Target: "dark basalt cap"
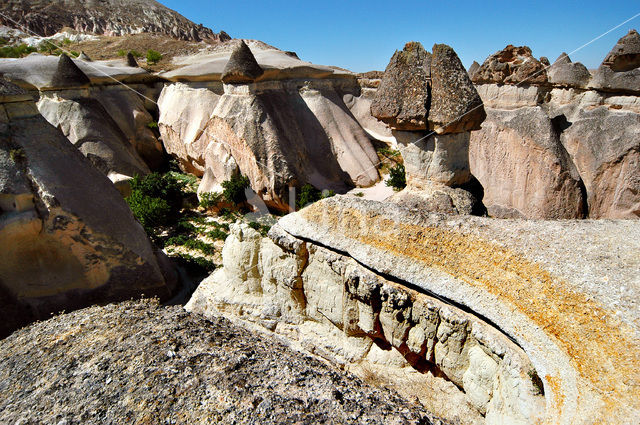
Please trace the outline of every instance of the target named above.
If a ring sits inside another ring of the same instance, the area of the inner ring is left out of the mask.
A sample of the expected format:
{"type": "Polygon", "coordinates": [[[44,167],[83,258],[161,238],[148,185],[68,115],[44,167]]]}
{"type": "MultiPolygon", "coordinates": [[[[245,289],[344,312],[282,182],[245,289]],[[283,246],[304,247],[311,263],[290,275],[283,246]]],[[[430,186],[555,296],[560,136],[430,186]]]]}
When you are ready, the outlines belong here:
{"type": "Polygon", "coordinates": [[[53,77],[51,86],[55,88],[60,88],[81,87],[88,86],[90,82],[89,78],[79,68],[66,54],[61,54],[58,63],[56,71],[53,77]]]}
{"type": "Polygon", "coordinates": [[[243,40],[239,40],[236,45],[223,71],[222,78],[221,78],[224,83],[250,83],[263,74],[263,70],[257,62],[252,52],[243,40]]]}
{"type": "Polygon", "coordinates": [[[135,58],[131,52],[128,52],[127,57],[126,55],[127,66],[134,67],[139,67],[139,66],[135,58]]]}
{"type": "Polygon", "coordinates": [[[614,72],[625,72],[640,67],[640,34],[635,30],[630,30],[628,34],[621,38],[619,40],[603,61],[602,65],[609,66],[614,72]]]}
{"type": "Polygon", "coordinates": [[[86,62],[92,62],[92,60],[83,50],[77,59],[82,60],[86,62]]]}

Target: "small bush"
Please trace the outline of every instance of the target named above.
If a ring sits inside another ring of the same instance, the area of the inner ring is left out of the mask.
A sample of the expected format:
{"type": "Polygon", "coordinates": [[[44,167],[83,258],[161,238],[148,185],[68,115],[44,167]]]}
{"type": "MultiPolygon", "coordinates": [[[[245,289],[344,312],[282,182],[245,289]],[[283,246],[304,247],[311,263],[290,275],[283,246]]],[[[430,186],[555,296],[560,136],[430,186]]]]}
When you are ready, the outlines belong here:
{"type": "Polygon", "coordinates": [[[217,240],[224,240],[228,237],[228,233],[223,230],[219,228],[216,228],[216,229],[206,232],[205,235],[212,239],[217,240]]]}
{"type": "Polygon", "coordinates": [[[146,56],[147,62],[148,64],[153,65],[157,63],[161,60],[163,56],[158,52],[150,48],[147,52],[146,56]]]}
{"type": "Polygon", "coordinates": [[[364,193],[362,192],[358,192],[354,194],[356,197],[364,197],[364,193]]]}
{"type": "Polygon", "coordinates": [[[264,237],[266,237],[268,233],[271,228],[271,226],[261,224],[257,222],[251,222],[247,224],[253,229],[256,230],[264,237]]]}
{"type": "Polygon", "coordinates": [[[393,189],[397,191],[401,190],[406,187],[406,183],[405,168],[403,164],[398,164],[390,170],[389,178],[384,182],[388,186],[393,187],[393,189]]]}
{"type": "Polygon", "coordinates": [[[147,126],[148,128],[153,129],[157,129],[158,127],[158,122],[154,121],[152,121],[147,124],[147,126]]]}
{"type": "Polygon", "coordinates": [[[123,57],[127,55],[127,51],[123,49],[119,49],[117,53],[117,55],[123,57]]]}
{"type": "Polygon", "coordinates": [[[131,50],[129,51],[134,57],[139,58],[143,56],[143,54],[135,50],[131,50]]]}
{"type": "Polygon", "coordinates": [[[0,46],[4,46],[4,45],[8,44],[9,40],[3,37],[0,37],[0,46]]]}
{"type": "Polygon", "coordinates": [[[23,44],[16,46],[6,46],[0,48],[0,58],[20,58],[28,55],[29,54],[37,51],[36,47],[32,47],[25,44],[23,44]]]}
{"type": "Polygon", "coordinates": [[[65,38],[62,40],[62,44],[65,46],[68,46],[72,44],[72,42],[69,38],[65,38]]]}
{"type": "Polygon", "coordinates": [[[388,158],[392,158],[395,159],[400,157],[400,151],[385,147],[382,147],[377,150],[378,153],[383,156],[388,158]]]}
{"type": "Polygon", "coordinates": [[[206,192],[200,194],[199,206],[206,209],[214,207],[220,203],[223,199],[223,194],[216,192],[206,192]]]}
{"type": "Polygon", "coordinates": [[[296,200],[296,205],[298,209],[300,209],[308,205],[318,201],[322,199],[331,197],[335,195],[335,193],[333,190],[329,190],[321,191],[310,184],[305,184],[300,190],[299,194],[296,200]]]}
{"type": "Polygon", "coordinates": [[[141,190],[133,190],[131,194],[126,200],[130,207],[133,214],[143,226],[146,232],[150,235],[155,235],[155,228],[161,226],[169,224],[171,213],[171,208],[166,200],[147,196],[141,190]]]}
{"type": "Polygon", "coordinates": [[[238,204],[242,203],[246,201],[245,189],[249,187],[250,182],[247,176],[237,175],[228,180],[221,183],[223,190],[223,195],[226,201],[238,204]]]}

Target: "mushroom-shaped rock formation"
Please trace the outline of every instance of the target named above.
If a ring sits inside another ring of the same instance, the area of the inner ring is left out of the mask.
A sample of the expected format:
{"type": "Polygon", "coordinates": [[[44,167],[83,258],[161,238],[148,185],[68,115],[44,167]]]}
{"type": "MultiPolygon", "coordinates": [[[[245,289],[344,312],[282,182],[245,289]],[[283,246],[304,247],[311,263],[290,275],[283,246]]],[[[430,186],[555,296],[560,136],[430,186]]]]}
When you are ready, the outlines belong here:
{"type": "Polygon", "coordinates": [[[33,100],[14,85],[0,79],[0,259],[0,337],[5,336],[20,326],[31,321],[48,318],[51,313],[90,305],[94,303],[122,300],[141,295],[170,297],[176,278],[164,274],[157,257],[141,225],[134,219],[128,206],[108,179],[101,173],[54,127],[40,115],[33,100]]]}
{"type": "Polygon", "coordinates": [[[371,112],[373,116],[384,122],[394,129],[410,131],[423,130],[427,128],[426,117],[428,113],[430,94],[429,80],[431,76],[431,54],[418,42],[408,42],[402,51],[396,51],[392,57],[386,69],[375,98],[371,105],[371,112]]]}
{"type": "Polygon", "coordinates": [[[239,40],[234,48],[228,61],[224,68],[223,73],[221,78],[224,83],[230,83],[245,84],[253,82],[253,81],[264,73],[263,69],[259,65],[250,49],[243,40],[239,40]]]}
{"type": "Polygon", "coordinates": [[[547,81],[547,76],[544,65],[532,55],[531,49],[526,46],[518,46],[508,45],[503,49],[488,57],[473,76],[473,82],[477,84],[493,83],[504,84],[545,84],[547,81]]]}
{"type": "Polygon", "coordinates": [[[61,54],[59,58],[56,71],[52,78],[52,86],[58,88],[73,88],[88,87],[90,84],[90,80],[71,59],[65,54],[61,54]]]}
{"type": "Polygon", "coordinates": [[[575,88],[585,88],[591,78],[591,75],[586,67],[581,62],[573,63],[566,53],[562,53],[554,63],[547,69],[548,79],[550,83],[556,86],[575,88]]]}
{"type": "Polygon", "coordinates": [[[137,61],[132,53],[133,52],[128,52],[126,56],[126,62],[127,66],[132,67],[139,67],[139,65],[137,62],[137,61]]]}
{"type": "Polygon", "coordinates": [[[433,50],[431,68],[431,79],[432,83],[431,96],[431,107],[428,113],[429,128],[438,134],[466,132],[479,129],[486,116],[482,101],[455,51],[449,46],[442,44],[435,44],[433,50]]]}

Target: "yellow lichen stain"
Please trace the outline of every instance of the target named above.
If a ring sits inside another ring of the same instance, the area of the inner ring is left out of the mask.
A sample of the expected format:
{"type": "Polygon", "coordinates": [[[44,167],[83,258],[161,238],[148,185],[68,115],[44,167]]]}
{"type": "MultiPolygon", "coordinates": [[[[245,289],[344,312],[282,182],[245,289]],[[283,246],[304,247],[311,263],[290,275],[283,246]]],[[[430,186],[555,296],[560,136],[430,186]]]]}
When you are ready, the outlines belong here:
{"type": "MultiPolygon", "coordinates": [[[[574,291],[571,285],[550,273],[537,264],[495,242],[488,241],[453,228],[440,227],[436,224],[428,227],[397,222],[374,213],[368,214],[358,210],[341,208],[323,203],[320,207],[304,209],[301,213],[308,221],[320,224],[342,235],[398,257],[410,258],[423,266],[438,269],[472,286],[487,291],[516,308],[556,340],[572,360],[580,375],[590,381],[605,403],[605,408],[615,416],[622,404],[635,409],[640,408],[640,353],[631,328],[616,318],[614,313],[581,293],[574,291]]],[[[550,385],[560,385],[557,379],[550,385]]]]}
{"type": "Polygon", "coordinates": [[[550,375],[546,375],[545,378],[546,382],[555,398],[554,401],[555,406],[554,411],[556,411],[558,417],[562,417],[562,408],[564,404],[564,398],[565,400],[564,392],[562,391],[559,378],[550,375]]]}

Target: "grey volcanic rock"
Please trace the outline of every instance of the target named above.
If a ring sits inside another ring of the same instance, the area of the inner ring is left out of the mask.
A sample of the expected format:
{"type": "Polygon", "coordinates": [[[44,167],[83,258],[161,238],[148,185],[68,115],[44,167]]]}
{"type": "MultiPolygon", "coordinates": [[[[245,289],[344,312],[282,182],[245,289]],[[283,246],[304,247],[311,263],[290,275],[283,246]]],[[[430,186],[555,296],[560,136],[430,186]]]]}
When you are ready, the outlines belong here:
{"type": "Polygon", "coordinates": [[[31,320],[47,318],[53,312],[78,308],[98,302],[128,299],[143,293],[168,298],[176,282],[164,277],[152,247],[142,227],[134,218],[129,208],[111,182],[90,163],[62,134],[41,116],[32,100],[25,100],[19,93],[12,98],[5,96],[0,106],[0,259],[0,334],[5,335],[31,320]]]}
{"type": "Polygon", "coordinates": [[[215,33],[210,29],[192,22],[176,12],[153,0],[115,0],[103,1],[81,0],[4,0],[0,6],[0,12],[8,16],[11,20],[0,17],[0,24],[12,27],[16,26],[12,20],[41,36],[52,36],[64,27],[70,27],[80,32],[115,36],[142,32],[163,34],[175,38],[185,40],[215,42],[231,40],[225,32],[215,33]]]}
{"type": "Polygon", "coordinates": [[[52,80],[52,86],[59,88],[71,88],[88,87],[90,83],[89,79],[66,54],[61,54],[59,58],[57,68],[52,80]]]}
{"type": "Polygon", "coordinates": [[[469,77],[473,79],[473,76],[477,71],[480,67],[480,65],[477,61],[473,61],[467,72],[468,72],[469,77]]]}
{"type": "Polygon", "coordinates": [[[640,35],[637,31],[632,29],[628,34],[621,38],[605,58],[602,63],[603,66],[608,66],[613,72],[625,72],[640,67],[640,35]]]}
{"type": "Polygon", "coordinates": [[[181,307],[160,307],[149,301],[95,307],[55,317],[17,332],[0,343],[0,422],[13,423],[25,420],[31,423],[52,423],[81,421],[88,424],[119,423],[146,423],[232,424],[313,424],[324,423],[347,424],[440,424],[444,423],[389,390],[375,388],[327,363],[296,351],[282,343],[232,324],[226,319],[213,317],[207,320],[183,311],[181,307]]]}
{"type": "Polygon", "coordinates": [[[563,53],[559,57],[547,70],[548,78],[550,83],[556,86],[579,88],[586,88],[591,78],[591,75],[587,68],[581,63],[573,63],[567,54],[563,53]]]}
{"type": "Polygon", "coordinates": [[[426,117],[428,113],[428,103],[430,95],[429,79],[431,78],[431,54],[425,50],[419,42],[411,42],[406,44],[402,51],[396,51],[392,57],[386,69],[375,98],[371,105],[371,111],[372,115],[395,129],[402,130],[423,130],[427,128],[426,117]]]}
{"type": "Polygon", "coordinates": [[[455,51],[449,46],[442,44],[435,44],[433,48],[433,53],[431,65],[431,78],[432,82],[431,99],[431,107],[428,113],[428,121],[429,129],[434,131],[438,134],[466,132],[479,129],[482,122],[486,117],[482,101],[455,51]]]}
{"type": "Polygon", "coordinates": [[[79,54],[78,59],[87,62],[92,62],[92,60],[83,50],[80,55],[79,54]]]}
{"type": "Polygon", "coordinates": [[[246,84],[252,82],[264,73],[264,72],[256,60],[248,46],[247,46],[243,40],[239,40],[230,57],[225,67],[221,78],[224,83],[235,83],[246,84]]]}
{"type": "Polygon", "coordinates": [[[488,57],[473,76],[473,83],[478,84],[494,83],[501,84],[543,84],[547,83],[547,75],[543,64],[533,56],[530,48],[526,46],[519,46],[507,45],[504,50],[499,51],[488,57]]]}
{"type": "Polygon", "coordinates": [[[126,58],[127,66],[132,67],[139,67],[139,65],[136,60],[134,56],[131,52],[128,52],[126,58]]]}

